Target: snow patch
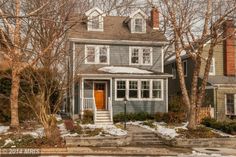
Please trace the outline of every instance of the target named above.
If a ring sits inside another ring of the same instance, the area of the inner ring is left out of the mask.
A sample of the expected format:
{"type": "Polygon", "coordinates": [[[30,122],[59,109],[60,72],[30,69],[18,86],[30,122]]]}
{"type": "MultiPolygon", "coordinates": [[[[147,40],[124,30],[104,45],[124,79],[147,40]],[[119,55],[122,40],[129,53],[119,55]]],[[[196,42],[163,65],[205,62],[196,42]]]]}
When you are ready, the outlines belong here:
{"type": "Polygon", "coordinates": [[[14,141],[10,139],[6,139],[4,144],[3,147],[8,145],[9,144],[14,144],[14,141]]]}
{"type": "Polygon", "coordinates": [[[57,114],[54,115],[57,121],[62,121],[62,119],[61,115],[57,114]]]}
{"type": "Polygon", "coordinates": [[[183,154],[179,154],[178,157],[235,157],[233,156],[229,155],[231,156],[226,156],[219,154],[209,154],[193,151],[192,150],[192,154],[187,154],[189,155],[183,154]]]}
{"type": "Polygon", "coordinates": [[[10,127],[8,126],[0,126],[0,134],[5,133],[9,130],[10,127]]]}
{"type": "Polygon", "coordinates": [[[21,134],[26,135],[30,135],[34,138],[37,138],[45,136],[44,135],[44,128],[40,127],[42,128],[39,128],[33,131],[29,132],[24,132],[21,134]]]}
{"type": "Polygon", "coordinates": [[[149,71],[136,68],[132,67],[116,67],[110,66],[108,67],[104,67],[97,69],[100,71],[102,71],[110,73],[124,73],[133,74],[131,73],[140,74],[150,74],[154,72],[149,71]]]}
{"type": "MultiPolygon", "coordinates": [[[[169,138],[174,138],[179,135],[176,131],[176,128],[178,127],[174,128],[168,128],[165,126],[161,125],[161,123],[155,122],[152,124],[156,127],[152,128],[146,125],[143,125],[143,121],[136,121],[134,122],[128,122],[127,124],[139,126],[143,128],[145,128],[151,131],[156,132],[160,134],[169,138]]],[[[186,128],[187,124],[184,124],[184,126],[180,127],[177,128],[186,128]]]]}
{"type": "Polygon", "coordinates": [[[115,125],[101,125],[91,124],[87,124],[85,125],[81,125],[81,127],[86,128],[92,129],[101,128],[103,129],[103,131],[111,135],[118,136],[123,136],[127,134],[127,131],[121,129],[116,127],[115,125]]]}

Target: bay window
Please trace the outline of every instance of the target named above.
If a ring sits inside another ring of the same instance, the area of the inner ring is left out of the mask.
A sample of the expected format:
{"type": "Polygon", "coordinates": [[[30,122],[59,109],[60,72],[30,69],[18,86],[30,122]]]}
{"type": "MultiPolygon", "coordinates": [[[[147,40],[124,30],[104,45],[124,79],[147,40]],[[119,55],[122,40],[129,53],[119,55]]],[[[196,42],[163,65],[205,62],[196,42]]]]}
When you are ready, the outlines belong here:
{"type": "Polygon", "coordinates": [[[150,98],[150,82],[148,81],[141,81],[141,98],[150,98]]]}
{"type": "Polygon", "coordinates": [[[129,81],[129,98],[138,98],[138,81],[129,81]]]}
{"type": "Polygon", "coordinates": [[[117,81],[116,84],[116,90],[117,88],[116,97],[119,98],[123,98],[121,99],[125,98],[126,94],[126,81],[117,81]]]}

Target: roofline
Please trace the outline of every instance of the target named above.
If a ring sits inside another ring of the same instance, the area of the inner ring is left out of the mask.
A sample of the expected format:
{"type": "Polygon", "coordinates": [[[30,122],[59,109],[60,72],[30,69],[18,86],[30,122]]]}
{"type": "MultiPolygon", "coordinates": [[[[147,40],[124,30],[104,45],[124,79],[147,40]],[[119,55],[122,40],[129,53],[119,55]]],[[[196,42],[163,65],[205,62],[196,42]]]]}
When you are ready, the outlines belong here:
{"type": "Polygon", "coordinates": [[[94,39],[78,38],[70,38],[67,40],[74,42],[79,42],[87,44],[106,44],[121,45],[121,44],[124,45],[130,45],[130,46],[134,45],[151,46],[162,46],[168,44],[168,42],[166,41],[158,41],[160,42],[152,41],[142,41],[126,40],[110,40],[98,39],[94,39]]]}
{"type": "MultiPolygon", "coordinates": [[[[163,64],[166,65],[170,64],[174,62],[176,62],[176,58],[174,59],[172,59],[168,61],[168,60],[163,64]]],[[[182,58],[180,59],[184,60],[190,58],[190,56],[186,54],[180,57],[182,58]]]]}
{"type": "Polygon", "coordinates": [[[170,74],[160,75],[154,75],[140,74],[141,75],[135,74],[120,74],[116,73],[118,74],[76,74],[79,76],[88,76],[93,77],[91,76],[102,77],[110,77],[110,78],[114,77],[119,78],[128,77],[145,78],[143,77],[150,78],[166,78],[174,76],[170,74]]]}

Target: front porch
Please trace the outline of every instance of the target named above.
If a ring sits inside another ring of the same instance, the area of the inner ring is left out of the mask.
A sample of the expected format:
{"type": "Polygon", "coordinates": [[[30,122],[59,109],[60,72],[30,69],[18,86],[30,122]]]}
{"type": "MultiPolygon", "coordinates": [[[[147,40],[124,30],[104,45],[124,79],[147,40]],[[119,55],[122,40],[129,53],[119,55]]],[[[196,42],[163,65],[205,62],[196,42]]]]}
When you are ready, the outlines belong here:
{"type": "Polygon", "coordinates": [[[112,79],[108,78],[81,78],[80,81],[80,102],[79,100],[80,108],[80,114],[83,118],[84,112],[86,110],[91,110],[93,111],[93,115],[94,123],[97,124],[112,124],[113,122],[112,98],[112,79]]]}

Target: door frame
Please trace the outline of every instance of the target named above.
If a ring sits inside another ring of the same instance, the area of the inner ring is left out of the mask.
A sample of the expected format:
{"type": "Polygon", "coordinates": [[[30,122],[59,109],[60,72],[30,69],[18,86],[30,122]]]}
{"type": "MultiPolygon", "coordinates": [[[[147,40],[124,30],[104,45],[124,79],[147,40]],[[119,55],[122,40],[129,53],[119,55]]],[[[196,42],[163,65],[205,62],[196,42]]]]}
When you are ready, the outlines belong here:
{"type": "MultiPolygon", "coordinates": [[[[108,90],[107,86],[108,88],[107,83],[108,85],[107,81],[93,81],[93,96],[94,102],[96,102],[94,93],[95,91],[95,84],[98,83],[104,83],[105,85],[105,108],[103,109],[107,110],[107,105],[108,97],[107,92],[108,94],[108,90]]],[[[96,105],[96,104],[95,103],[95,105],[96,105]]]]}

